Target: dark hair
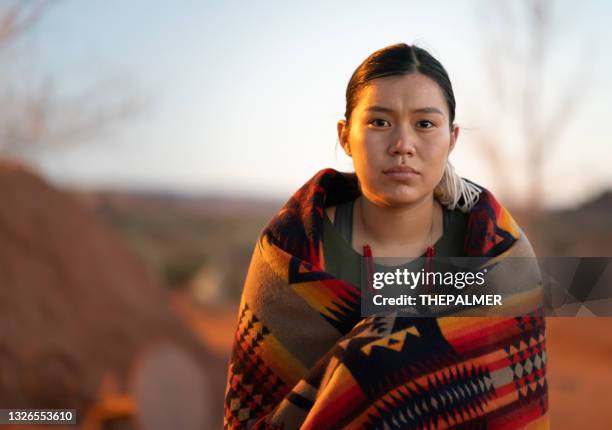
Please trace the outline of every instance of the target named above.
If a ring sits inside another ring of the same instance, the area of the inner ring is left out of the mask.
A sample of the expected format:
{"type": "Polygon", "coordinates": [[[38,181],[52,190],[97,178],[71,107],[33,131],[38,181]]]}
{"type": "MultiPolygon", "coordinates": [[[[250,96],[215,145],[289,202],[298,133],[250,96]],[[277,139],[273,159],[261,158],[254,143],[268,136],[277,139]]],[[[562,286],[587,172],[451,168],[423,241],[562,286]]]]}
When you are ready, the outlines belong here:
{"type": "Polygon", "coordinates": [[[420,73],[432,79],[438,84],[442,91],[446,101],[449,113],[450,126],[452,127],[455,115],[455,99],[451,83],[448,75],[441,63],[425,50],[416,46],[400,43],[377,50],[362,62],[353,73],[346,89],[346,105],[345,118],[348,125],[351,114],[356,105],[361,92],[371,80],[382,77],[420,73]]]}

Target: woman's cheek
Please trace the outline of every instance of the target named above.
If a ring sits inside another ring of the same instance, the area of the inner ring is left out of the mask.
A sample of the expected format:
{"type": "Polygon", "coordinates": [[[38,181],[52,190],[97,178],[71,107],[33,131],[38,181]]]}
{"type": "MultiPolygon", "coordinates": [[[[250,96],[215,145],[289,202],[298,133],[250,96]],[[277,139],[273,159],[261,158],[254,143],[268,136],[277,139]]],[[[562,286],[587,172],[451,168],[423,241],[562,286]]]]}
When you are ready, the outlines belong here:
{"type": "Polygon", "coordinates": [[[373,176],[372,175],[376,169],[377,161],[378,158],[376,153],[371,149],[373,145],[363,145],[363,151],[360,151],[359,162],[361,168],[360,170],[365,174],[369,176],[373,176]]]}
{"type": "Polygon", "coordinates": [[[367,153],[354,154],[353,159],[354,169],[361,181],[369,184],[372,180],[372,168],[369,162],[367,153]]]}
{"type": "Polygon", "coordinates": [[[443,145],[430,145],[431,150],[426,155],[426,160],[425,164],[430,166],[429,172],[434,181],[439,176],[441,177],[443,173],[447,158],[447,148],[443,145]]]}
{"type": "Polygon", "coordinates": [[[443,175],[446,161],[445,157],[444,159],[439,160],[439,161],[440,162],[436,163],[435,169],[432,169],[431,173],[431,177],[429,182],[430,188],[434,188],[437,186],[443,175]]]}

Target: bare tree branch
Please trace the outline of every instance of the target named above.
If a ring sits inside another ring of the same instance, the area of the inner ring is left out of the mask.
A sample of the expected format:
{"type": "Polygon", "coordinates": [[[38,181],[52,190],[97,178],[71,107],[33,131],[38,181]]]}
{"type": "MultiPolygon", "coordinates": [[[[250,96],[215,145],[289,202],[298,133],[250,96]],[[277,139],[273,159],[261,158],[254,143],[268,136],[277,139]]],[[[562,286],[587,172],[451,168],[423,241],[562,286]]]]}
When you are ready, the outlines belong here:
{"type": "MultiPolygon", "coordinates": [[[[527,195],[522,204],[528,204],[531,210],[537,212],[541,209],[544,171],[549,158],[547,154],[561,141],[566,128],[584,97],[584,88],[577,84],[579,76],[584,74],[584,65],[578,64],[567,85],[563,85],[549,113],[545,111],[545,90],[550,75],[545,68],[551,63],[552,55],[561,45],[556,44],[554,4],[551,0],[525,0],[521,3],[511,3],[522,7],[517,11],[510,11],[508,2],[503,1],[482,3],[482,9],[488,9],[488,12],[479,11],[479,17],[488,16],[489,31],[483,38],[484,60],[490,83],[492,98],[496,100],[497,110],[493,109],[489,112],[492,119],[514,123],[522,141],[527,183],[527,195]],[[515,12],[522,12],[524,28],[520,27],[515,12]],[[519,39],[519,34],[524,34],[524,40],[519,39]]],[[[495,175],[503,182],[517,175],[517,167],[505,162],[504,147],[504,136],[484,132],[475,142],[482,156],[496,171],[495,175]]]]}
{"type": "MultiPolygon", "coordinates": [[[[40,78],[34,75],[26,77],[27,85],[24,89],[18,82],[19,75],[12,76],[5,72],[15,65],[13,61],[5,61],[2,69],[6,76],[0,82],[0,154],[27,160],[30,156],[42,148],[81,143],[107,132],[115,126],[141,112],[145,105],[144,99],[127,90],[125,86],[108,80],[91,85],[79,94],[70,96],[62,95],[50,78],[40,78]]],[[[48,9],[50,1],[17,2],[9,8],[0,11],[0,60],[9,47],[13,47],[19,37],[23,36],[33,29],[48,9]]]]}
{"type": "Polygon", "coordinates": [[[51,3],[48,1],[40,0],[38,1],[20,2],[16,2],[13,6],[4,11],[0,11],[0,49],[14,41],[14,39],[30,30],[38,21],[51,3]]]}

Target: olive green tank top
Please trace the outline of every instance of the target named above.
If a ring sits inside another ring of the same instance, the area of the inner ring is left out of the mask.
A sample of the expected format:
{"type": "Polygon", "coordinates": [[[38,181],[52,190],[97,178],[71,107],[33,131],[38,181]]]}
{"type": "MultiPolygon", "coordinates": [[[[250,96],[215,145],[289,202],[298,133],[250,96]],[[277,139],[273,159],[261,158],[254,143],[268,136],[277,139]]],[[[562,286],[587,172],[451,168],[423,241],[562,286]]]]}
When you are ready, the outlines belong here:
{"type": "MultiPolygon", "coordinates": [[[[361,273],[362,255],[355,250],[352,245],[353,209],[355,200],[340,204],[336,207],[333,224],[328,216],[324,216],[323,247],[326,271],[337,278],[357,286],[361,286],[361,273]]],[[[439,240],[434,244],[435,257],[458,257],[465,256],[463,247],[467,224],[468,215],[458,210],[450,210],[443,206],[443,233],[439,240]]],[[[409,264],[400,267],[408,267],[412,270],[419,270],[416,266],[409,264]]],[[[421,257],[425,257],[424,253],[421,257]]]]}

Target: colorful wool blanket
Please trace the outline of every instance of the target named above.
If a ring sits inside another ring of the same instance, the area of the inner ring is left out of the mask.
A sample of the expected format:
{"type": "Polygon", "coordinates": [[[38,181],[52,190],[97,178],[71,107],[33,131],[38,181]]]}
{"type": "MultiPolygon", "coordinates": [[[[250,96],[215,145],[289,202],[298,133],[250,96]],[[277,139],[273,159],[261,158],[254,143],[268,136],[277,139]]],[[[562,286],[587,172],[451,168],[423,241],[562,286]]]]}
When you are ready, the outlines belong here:
{"type": "MultiPolygon", "coordinates": [[[[225,429],[427,429],[432,428],[481,429],[548,428],[548,404],[546,376],[545,321],[540,307],[518,317],[471,317],[405,318],[393,314],[360,317],[360,289],[326,273],[322,242],[324,208],[358,197],[359,192],[354,175],[327,169],[318,173],[295,193],[264,230],[256,245],[242,294],[225,395],[224,424],[225,429]]],[[[478,201],[470,211],[464,247],[466,255],[494,259],[501,266],[509,256],[529,256],[534,254],[525,236],[509,214],[484,188],[478,201]]]]}

